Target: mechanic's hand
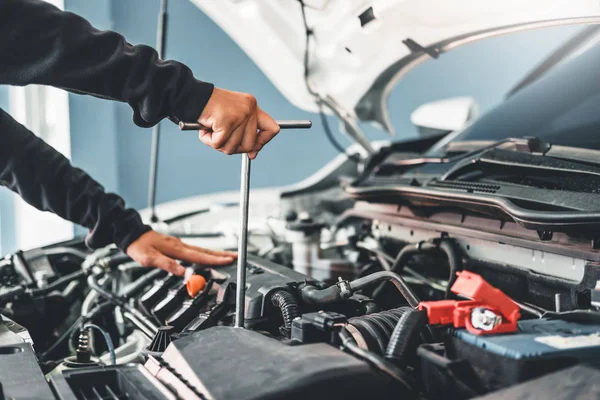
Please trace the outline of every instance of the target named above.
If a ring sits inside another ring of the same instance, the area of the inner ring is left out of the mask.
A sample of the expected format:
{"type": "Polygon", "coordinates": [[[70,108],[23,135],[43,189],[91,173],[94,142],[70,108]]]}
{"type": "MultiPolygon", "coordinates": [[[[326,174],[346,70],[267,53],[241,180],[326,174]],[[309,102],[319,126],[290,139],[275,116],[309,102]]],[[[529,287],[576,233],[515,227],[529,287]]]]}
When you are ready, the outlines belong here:
{"type": "Polygon", "coordinates": [[[266,113],[259,108],[255,97],[246,93],[234,92],[222,89],[215,88],[213,93],[197,121],[209,129],[200,131],[199,136],[203,143],[226,154],[248,153],[251,159],[255,159],[258,153],[280,130],[278,124],[266,113]]]}
{"type": "Polygon", "coordinates": [[[237,256],[237,254],[233,252],[213,251],[186,244],[178,238],[166,235],[153,231],[149,231],[142,235],[128,247],[126,253],[135,261],[146,267],[157,267],[176,275],[182,276],[185,272],[185,268],[179,264],[176,260],[203,265],[224,265],[232,263],[237,256]]]}

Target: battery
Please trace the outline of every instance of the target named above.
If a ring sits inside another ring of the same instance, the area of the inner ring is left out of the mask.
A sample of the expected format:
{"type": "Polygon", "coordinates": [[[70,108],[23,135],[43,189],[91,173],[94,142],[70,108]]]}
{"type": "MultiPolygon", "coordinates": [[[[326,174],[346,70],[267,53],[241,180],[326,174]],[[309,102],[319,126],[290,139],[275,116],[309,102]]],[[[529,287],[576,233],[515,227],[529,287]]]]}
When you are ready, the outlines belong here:
{"type": "Polygon", "coordinates": [[[485,336],[472,334],[465,330],[455,330],[456,338],[492,353],[515,360],[564,357],[584,361],[600,361],[600,325],[579,323],[559,320],[541,319],[527,320],[518,322],[518,332],[510,334],[493,335],[485,336]]]}
{"type": "Polygon", "coordinates": [[[518,322],[518,331],[513,333],[492,335],[475,335],[464,329],[457,329],[446,338],[445,345],[445,356],[454,363],[458,362],[467,363],[472,373],[468,380],[475,383],[486,391],[493,391],[560,370],[581,363],[600,365],[600,324],[585,324],[561,320],[545,319],[525,320],[518,322]]]}

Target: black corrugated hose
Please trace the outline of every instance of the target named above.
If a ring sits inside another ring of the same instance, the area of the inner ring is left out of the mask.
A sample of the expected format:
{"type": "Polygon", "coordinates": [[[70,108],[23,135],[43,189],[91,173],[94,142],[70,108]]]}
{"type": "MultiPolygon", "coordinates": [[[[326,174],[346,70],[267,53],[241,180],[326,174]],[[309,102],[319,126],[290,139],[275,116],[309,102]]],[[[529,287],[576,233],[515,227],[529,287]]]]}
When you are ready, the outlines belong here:
{"type": "Polygon", "coordinates": [[[284,324],[280,329],[280,332],[285,336],[289,338],[290,336],[292,325],[292,321],[296,318],[301,316],[300,308],[296,300],[291,293],[285,290],[278,290],[271,295],[271,300],[272,304],[280,309],[284,324]]]}
{"type": "Polygon", "coordinates": [[[425,312],[407,308],[398,321],[390,337],[385,354],[385,358],[395,363],[395,364],[404,366],[412,364],[416,355],[417,349],[421,341],[421,333],[427,322],[427,316],[425,312]]]}
{"type": "Polygon", "coordinates": [[[365,347],[370,351],[383,356],[386,352],[390,338],[400,319],[407,310],[411,310],[411,307],[401,307],[399,308],[361,316],[351,318],[347,321],[350,326],[346,328],[351,334],[360,347],[365,347]]]}

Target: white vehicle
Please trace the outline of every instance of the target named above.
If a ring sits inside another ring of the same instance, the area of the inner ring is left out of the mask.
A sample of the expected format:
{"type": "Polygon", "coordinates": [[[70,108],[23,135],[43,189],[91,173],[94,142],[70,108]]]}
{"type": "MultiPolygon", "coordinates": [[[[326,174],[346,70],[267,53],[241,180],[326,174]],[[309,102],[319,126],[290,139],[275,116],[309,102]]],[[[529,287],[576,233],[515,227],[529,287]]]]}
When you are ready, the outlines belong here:
{"type": "MultiPolygon", "coordinates": [[[[16,393],[29,393],[30,398],[229,399],[475,399],[599,398],[600,330],[600,93],[599,1],[486,0],[475,1],[383,0],[191,0],[238,43],[291,102],[302,109],[335,114],[355,144],[303,182],[287,187],[251,191],[244,329],[233,327],[236,316],[236,265],[196,271],[192,277],[181,278],[142,268],[115,248],[87,251],[81,239],[7,256],[0,264],[0,306],[4,321],[0,335],[0,384],[16,393]],[[396,83],[410,69],[468,43],[503,34],[563,25],[586,26],[523,79],[499,106],[481,116],[472,97],[447,99],[421,106],[411,116],[422,137],[395,143],[369,143],[358,122],[372,122],[392,133],[386,98],[396,83]],[[78,329],[85,322],[94,324],[113,340],[78,329]]],[[[235,249],[238,235],[239,192],[228,192],[180,200],[158,206],[156,228],[203,247],[235,249]]],[[[154,210],[143,210],[142,215],[149,221],[154,210]]]]}

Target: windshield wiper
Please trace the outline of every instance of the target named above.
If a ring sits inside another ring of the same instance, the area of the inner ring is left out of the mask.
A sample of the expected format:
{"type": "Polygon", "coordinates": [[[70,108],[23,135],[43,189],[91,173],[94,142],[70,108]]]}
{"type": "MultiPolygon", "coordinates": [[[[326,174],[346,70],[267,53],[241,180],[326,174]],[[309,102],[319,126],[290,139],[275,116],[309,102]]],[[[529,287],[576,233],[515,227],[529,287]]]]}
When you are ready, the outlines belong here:
{"type": "MultiPolygon", "coordinates": [[[[452,179],[469,171],[480,169],[486,165],[507,167],[520,173],[537,172],[580,174],[600,176],[600,168],[593,165],[589,165],[589,159],[586,158],[583,160],[575,154],[564,154],[560,158],[553,155],[548,155],[551,146],[543,147],[539,147],[534,150],[521,148],[517,144],[518,151],[513,151],[500,149],[498,145],[493,145],[477,151],[460,156],[459,161],[447,171],[439,180],[444,181],[452,179]]],[[[600,162],[595,160],[594,164],[598,165],[600,162]]]]}
{"type": "Polygon", "coordinates": [[[600,150],[588,149],[576,147],[551,144],[544,142],[537,138],[529,137],[519,139],[513,138],[496,141],[462,141],[449,143],[445,148],[446,156],[441,158],[446,159],[446,162],[455,162],[493,149],[512,150],[517,152],[526,153],[558,159],[595,165],[600,165],[600,150]],[[451,153],[462,153],[452,157],[447,157],[451,153]]]}
{"type": "MultiPolygon", "coordinates": [[[[600,188],[600,162],[590,163],[589,157],[581,157],[577,149],[568,148],[561,156],[577,160],[571,161],[546,156],[553,147],[535,138],[502,140],[448,159],[452,164],[448,165],[448,169],[438,174],[416,172],[382,180],[375,179],[347,187],[347,192],[354,198],[379,203],[392,203],[418,209],[443,210],[460,209],[469,212],[480,212],[497,216],[499,211],[524,227],[542,232],[549,231],[599,231],[600,221],[600,203],[597,192],[600,188]],[[505,150],[504,145],[510,143],[516,151],[505,150]],[[585,158],[586,162],[582,163],[579,158],[585,158]]],[[[595,151],[596,159],[600,159],[600,151],[595,151]]]]}

